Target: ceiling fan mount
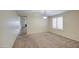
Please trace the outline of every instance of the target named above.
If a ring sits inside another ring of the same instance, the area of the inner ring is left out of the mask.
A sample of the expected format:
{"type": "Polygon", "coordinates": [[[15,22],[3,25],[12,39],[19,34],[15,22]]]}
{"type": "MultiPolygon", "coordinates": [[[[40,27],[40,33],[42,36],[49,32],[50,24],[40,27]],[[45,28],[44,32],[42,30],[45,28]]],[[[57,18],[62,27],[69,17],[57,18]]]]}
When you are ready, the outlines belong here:
{"type": "Polygon", "coordinates": [[[46,10],[44,10],[44,12],[43,19],[47,19],[46,12],[46,10]]]}

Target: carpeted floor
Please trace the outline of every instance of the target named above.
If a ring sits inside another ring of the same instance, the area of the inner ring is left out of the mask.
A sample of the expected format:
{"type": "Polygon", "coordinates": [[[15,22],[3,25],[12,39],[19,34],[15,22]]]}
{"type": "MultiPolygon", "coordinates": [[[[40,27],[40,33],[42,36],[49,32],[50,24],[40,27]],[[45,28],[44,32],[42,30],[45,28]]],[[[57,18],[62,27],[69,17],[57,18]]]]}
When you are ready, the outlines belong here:
{"type": "Polygon", "coordinates": [[[78,48],[79,46],[79,42],[77,41],[72,40],[58,35],[50,33],[40,33],[27,35],[25,33],[20,35],[19,35],[16,40],[13,46],[13,48],[78,48]]]}

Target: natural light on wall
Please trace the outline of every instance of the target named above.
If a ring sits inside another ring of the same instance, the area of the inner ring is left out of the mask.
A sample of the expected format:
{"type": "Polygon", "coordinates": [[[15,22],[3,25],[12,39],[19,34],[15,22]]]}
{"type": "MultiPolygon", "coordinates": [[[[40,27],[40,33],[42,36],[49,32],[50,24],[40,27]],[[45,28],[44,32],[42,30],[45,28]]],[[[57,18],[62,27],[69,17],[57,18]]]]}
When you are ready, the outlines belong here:
{"type": "Polygon", "coordinates": [[[52,20],[53,29],[56,29],[63,30],[63,17],[61,16],[59,17],[54,17],[52,20]]]}

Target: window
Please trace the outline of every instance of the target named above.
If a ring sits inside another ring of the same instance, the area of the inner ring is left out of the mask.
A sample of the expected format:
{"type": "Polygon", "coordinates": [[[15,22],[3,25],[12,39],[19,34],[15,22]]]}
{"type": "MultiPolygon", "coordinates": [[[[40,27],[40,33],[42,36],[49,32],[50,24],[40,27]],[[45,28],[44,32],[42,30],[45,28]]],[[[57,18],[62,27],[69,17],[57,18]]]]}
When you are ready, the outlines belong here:
{"type": "Polygon", "coordinates": [[[62,16],[60,17],[54,17],[53,20],[52,24],[54,29],[58,29],[63,30],[63,17],[62,16]]]}
{"type": "Polygon", "coordinates": [[[53,28],[57,29],[56,28],[57,26],[56,25],[56,21],[57,23],[56,18],[53,18],[53,24],[52,22],[53,28]]]}

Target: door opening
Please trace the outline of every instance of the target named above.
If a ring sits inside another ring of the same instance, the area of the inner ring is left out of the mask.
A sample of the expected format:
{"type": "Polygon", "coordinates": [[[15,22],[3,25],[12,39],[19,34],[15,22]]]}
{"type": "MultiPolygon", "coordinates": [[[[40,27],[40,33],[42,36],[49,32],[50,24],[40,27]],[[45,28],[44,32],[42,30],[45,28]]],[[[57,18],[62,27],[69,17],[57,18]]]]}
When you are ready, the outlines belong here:
{"type": "Polygon", "coordinates": [[[27,22],[27,16],[20,16],[20,20],[21,28],[21,34],[26,34],[27,32],[27,25],[28,27],[27,22]]]}

